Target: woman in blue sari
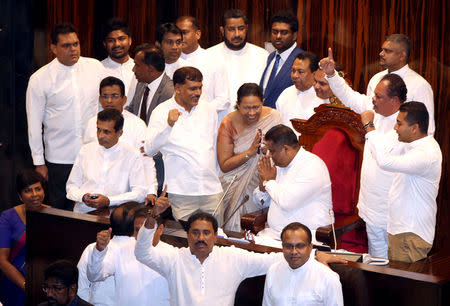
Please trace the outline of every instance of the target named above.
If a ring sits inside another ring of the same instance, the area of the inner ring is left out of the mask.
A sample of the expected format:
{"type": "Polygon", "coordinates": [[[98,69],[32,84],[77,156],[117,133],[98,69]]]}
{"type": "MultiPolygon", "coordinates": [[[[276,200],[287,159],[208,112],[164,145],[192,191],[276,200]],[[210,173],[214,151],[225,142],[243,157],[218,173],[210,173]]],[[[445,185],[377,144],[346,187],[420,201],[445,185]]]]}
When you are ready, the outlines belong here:
{"type": "Polygon", "coordinates": [[[18,194],[22,204],[16,206],[3,212],[0,216],[0,269],[2,275],[0,281],[0,301],[5,306],[14,305],[12,306],[24,305],[25,301],[25,270],[26,210],[32,210],[39,209],[45,205],[42,204],[45,195],[43,187],[44,181],[43,177],[38,173],[32,170],[25,170],[17,175],[17,186],[18,194]]]}

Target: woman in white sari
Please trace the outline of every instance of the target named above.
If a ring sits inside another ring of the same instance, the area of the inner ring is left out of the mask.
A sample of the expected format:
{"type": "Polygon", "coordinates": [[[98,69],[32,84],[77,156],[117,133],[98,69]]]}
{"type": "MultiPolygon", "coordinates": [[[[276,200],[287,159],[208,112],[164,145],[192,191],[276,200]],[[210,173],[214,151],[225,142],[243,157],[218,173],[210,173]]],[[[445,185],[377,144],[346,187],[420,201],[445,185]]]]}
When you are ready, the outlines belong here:
{"type": "Polygon", "coordinates": [[[259,155],[258,153],[262,135],[273,126],[282,122],[278,111],[269,107],[263,106],[263,93],[260,87],[254,83],[245,83],[239,89],[237,93],[237,101],[236,110],[228,115],[223,119],[218,132],[217,147],[217,152],[218,162],[221,169],[220,178],[224,192],[227,191],[223,200],[224,222],[228,221],[224,226],[225,229],[235,231],[241,231],[240,219],[243,214],[255,211],[259,208],[253,202],[252,197],[253,191],[259,182],[257,166],[259,155]],[[238,208],[243,199],[247,194],[250,198],[242,207],[238,208]]]}

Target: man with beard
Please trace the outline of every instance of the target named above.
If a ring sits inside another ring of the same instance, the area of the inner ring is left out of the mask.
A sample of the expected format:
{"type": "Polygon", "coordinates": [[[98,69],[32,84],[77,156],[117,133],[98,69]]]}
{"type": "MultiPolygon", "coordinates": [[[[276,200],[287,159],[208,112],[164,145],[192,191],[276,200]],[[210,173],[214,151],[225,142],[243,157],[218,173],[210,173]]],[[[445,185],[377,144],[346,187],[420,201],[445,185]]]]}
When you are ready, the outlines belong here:
{"type": "Polygon", "coordinates": [[[78,270],[76,266],[67,260],[61,260],[50,265],[44,270],[45,280],[43,286],[43,291],[45,292],[48,301],[38,305],[41,306],[60,306],[64,305],[77,306],[93,306],[89,303],[80,298],[77,294],[78,288],[78,270]]]}
{"type": "Polygon", "coordinates": [[[230,98],[230,107],[226,110],[219,112],[219,122],[229,113],[233,111],[237,98],[237,91],[240,86],[245,83],[259,83],[262,74],[267,60],[268,52],[262,48],[247,42],[248,21],[246,16],[241,10],[235,9],[231,9],[224,13],[222,26],[219,28],[224,41],[208,49],[210,59],[211,58],[223,60],[227,72],[228,82],[228,87],[230,98]]]}
{"type": "Polygon", "coordinates": [[[174,97],[156,107],[152,113],[148,127],[148,136],[142,149],[147,155],[152,156],[158,152],[162,152],[165,168],[165,183],[168,187],[168,197],[172,207],[172,212],[175,219],[187,221],[190,215],[199,211],[213,213],[222,195],[222,188],[216,170],[216,153],[215,146],[218,128],[217,113],[214,107],[208,103],[198,103],[202,92],[202,81],[203,77],[200,71],[193,67],[184,67],[175,71],[173,78],[175,93],[174,97]]]}
{"type": "Polygon", "coordinates": [[[264,105],[275,108],[275,102],[283,90],[293,84],[290,75],[291,68],[297,54],[303,51],[302,49],[298,47],[296,42],[297,38],[298,25],[298,21],[296,17],[292,12],[286,11],[281,11],[272,16],[271,21],[271,40],[272,44],[276,50],[270,54],[267,60],[267,64],[260,82],[260,86],[264,91],[264,105]]]}
{"type": "Polygon", "coordinates": [[[134,60],[129,55],[129,50],[132,43],[132,39],[130,35],[130,31],[128,25],[124,20],[116,18],[111,18],[107,23],[105,27],[103,44],[109,56],[103,60],[102,63],[105,68],[107,75],[116,77],[122,80],[125,85],[125,95],[127,95],[130,84],[133,77],[134,60]]]}

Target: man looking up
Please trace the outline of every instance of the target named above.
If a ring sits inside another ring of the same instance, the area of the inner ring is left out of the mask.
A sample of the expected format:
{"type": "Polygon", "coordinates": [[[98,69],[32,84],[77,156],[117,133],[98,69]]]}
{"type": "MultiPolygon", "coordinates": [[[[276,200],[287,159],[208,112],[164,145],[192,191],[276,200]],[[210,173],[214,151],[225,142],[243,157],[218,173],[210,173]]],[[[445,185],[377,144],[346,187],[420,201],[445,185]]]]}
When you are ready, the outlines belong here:
{"type": "Polygon", "coordinates": [[[122,80],[125,85],[125,95],[127,95],[133,76],[134,61],[129,55],[129,50],[132,43],[132,39],[130,35],[130,31],[128,25],[124,20],[116,18],[112,18],[107,23],[104,30],[104,35],[103,44],[109,56],[103,60],[102,63],[105,68],[107,75],[116,77],[122,80]]]}
{"type": "Polygon", "coordinates": [[[267,60],[267,64],[260,82],[260,86],[264,91],[264,105],[274,108],[277,100],[282,91],[293,84],[290,75],[292,65],[297,55],[304,50],[297,46],[296,39],[297,41],[298,22],[297,18],[292,12],[286,11],[281,11],[272,16],[270,23],[271,25],[271,34],[270,38],[272,44],[276,50],[270,54],[267,60]]]}
{"type": "Polygon", "coordinates": [[[264,306],[278,305],[301,305],[308,302],[318,305],[343,305],[343,299],[342,288],[338,274],[325,266],[310,258],[310,254],[312,250],[313,246],[311,242],[312,238],[311,232],[307,226],[297,222],[289,223],[282,231],[281,237],[284,260],[272,264],[267,273],[265,281],[263,303],[264,306]]]}
{"type": "Polygon", "coordinates": [[[429,121],[428,134],[433,135],[435,130],[434,111],[434,100],[433,91],[429,83],[420,75],[411,69],[410,69],[408,64],[411,48],[411,41],[405,34],[390,34],[386,39],[382,46],[380,54],[380,64],[384,70],[374,75],[369,82],[367,89],[367,95],[370,96],[374,95],[374,90],[377,85],[383,76],[389,73],[393,73],[399,75],[405,83],[408,91],[406,101],[414,101],[423,102],[427,108],[429,115],[429,121]]]}
{"type": "Polygon", "coordinates": [[[86,213],[93,210],[117,205],[130,201],[143,202],[148,190],[141,156],[136,149],[118,140],[122,134],[124,120],[122,115],[117,109],[105,109],[97,114],[97,136],[98,142],[91,142],[82,147],[75,162],[67,183],[67,197],[76,202],[74,212],[86,213]]]}
{"type": "Polygon", "coordinates": [[[54,26],[51,33],[51,49],[56,58],[48,64],[36,71],[30,78],[26,95],[26,105],[29,143],[33,161],[37,171],[48,181],[50,204],[56,208],[72,210],[74,204],[66,198],[65,186],[73,164],[82,144],[83,134],[89,119],[98,112],[98,86],[104,74],[104,69],[100,62],[90,58],[80,57],[80,43],[76,29],[73,25],[65,23],[54,26]]]}
{"type": "Polygon", "coordinates": [[[262,48],[247,42],[248,21],[246,15],[240,10],[236,9],[226,10],[223,16],[222,26],[219,28],[224,41],[208,49],[209,57],[215,59],[219,59],[223,61],[227,72],[230,107],[226,110],[219,112],[219,122],[229,113],[234,110],[234,107],[237,100],[237,91],[242,84],[247,83],[259,83],[260,77],[263,73],[268,54],[268,52],[262,48]]]}
{"type": "Polygon", "coordinates": [[[227,76],[225,68],[222,62],[210,57],[206,50],[199,45],[199,40],[201,36],[201,31],[197,20],[191,16],[182,16],[177,19],[176,24],[178,28],[182,31],[183,43],[181,58],[188,61],[200,70],[204,76],[203,83],[202,98],[204,98],[215,107],[217,112],[219,112],[229,108],[230,103],[229,98],[228,87],[224,84],[228,84],[227,76]]]}
{"type": "Polygon", "coordinates": [[[414,262],[427,257],[433,243],[435,231],[437,207],[436,202],[441,174],[442,162],[442,155],[439,145],[432,135],[427,135],[427,130],[429,126],[427,109],[423,103],[413,101],[400,105],[396,124],[394,129],[398,136],[398,141],[406,144],[400,152],[391,149],[399,144],[384,143],[385,134],[378,134],[378,130],[373,125],[374,115],[372,111],[364,112],[361,116],[362,123],[367,126],[366,145],[380,168],[395,173],[389,193],[388,202],[388,210],[387,231],[389,235],[389,244],[388,255],[389,259],[407,262],[414,262]]]}
{"type": "Polygon", "coordinates": [[[307,120],[315,113],[313,109],[322,104],[327,102],[317,97],[314,88],[314,73],[318,68],[318,58],[314,53],[305,51],[297,55],[293,63],[291,73],[291,78],[294,85],[291,86],[285,89],[278,98],[276,102],[276,108],[279,112],[281,116],[283,124],[293,129],[290,119],[297,118],[307,120]]]}
{"type": "Polygon", "coordinates": [[[182,31],[173,23],[165,23],[158,26],[156,32],[156,42],[155,44],[161,48],[164,54],[165,62],[165,71],[168,76],[172,79],[175,71],[181,67],[190,66],[190,63],[181,58],[180,58],[182,50],[183,44],[183,38],[182,31]]]}
{"type": "Polygon", "coordinates": [[[216,110],[208,103],[198,103],[202,90],[202,74],[198,69],[191,67],[184,67],[177,70],[174,74],[173,80],[175,87],[175,94],[173,98],[161,104],[153,111],[148,128],[148,136],[144,145],[146,155],[152,156],[159,151],[163,154],[165,169],[165,183],[168,187],[168,197],[172,207],[173,216],[178,220],[187,221],[190,215],[198,211],[213,213],[222,195],[222,188],[216,172],[216,153],[215,148],[218,126],[216,110]]]}

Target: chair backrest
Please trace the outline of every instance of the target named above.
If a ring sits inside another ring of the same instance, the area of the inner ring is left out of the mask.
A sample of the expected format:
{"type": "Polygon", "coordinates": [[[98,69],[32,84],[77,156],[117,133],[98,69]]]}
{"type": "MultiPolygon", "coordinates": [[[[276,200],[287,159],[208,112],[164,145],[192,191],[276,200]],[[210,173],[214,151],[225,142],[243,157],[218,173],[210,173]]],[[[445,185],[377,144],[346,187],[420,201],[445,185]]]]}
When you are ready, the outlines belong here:
{"type": "Polygon", "coordinates": [[[302,134],[299,137],[299,143],[307,150],[321,157],[327,166],[329,171],[332,184],[332,193],[333,209],[336,215],[353,215],[357,213],[356,209],[356,205],[358,201],[360,176],[364,148],[365,134],[359,115],[348,109],[338,108],[324,104],[314,109],[316,113],[307,120],[293,119],[291,121],[295,130],[302,134]]]}

